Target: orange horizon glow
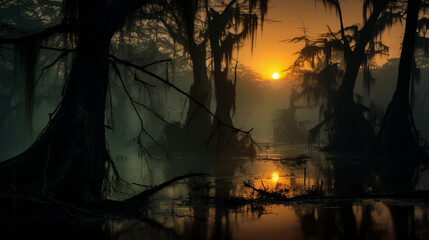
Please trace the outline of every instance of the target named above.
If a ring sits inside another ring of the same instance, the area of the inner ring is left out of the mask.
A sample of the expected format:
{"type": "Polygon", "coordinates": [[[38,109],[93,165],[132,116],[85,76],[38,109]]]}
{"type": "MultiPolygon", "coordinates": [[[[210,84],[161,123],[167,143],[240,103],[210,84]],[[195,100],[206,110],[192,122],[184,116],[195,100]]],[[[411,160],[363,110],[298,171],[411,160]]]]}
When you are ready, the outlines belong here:
{"type": "MultiPolygon", "coordinates": [[[[271,0],[266,18],[275,20],[276,21],[264,24],[262,33],[259,30],[252,49],[250,41],[245,42],[244,46],[240,49],[239,58],[241,64],[251,67],[255,72],[260,73],[265,80],[273,80],[272,73],[280,73],[280,79],[284,78],[287,74],[283,72],[294,62],[297,56],[295,54],[301,50],[303,43],[293,43],[282,41],[303,35],[302,28],[304,26],[308,29],[308,33],[311,38],[317,38],[319,34],[328,32],[327,24],[332,29],[338,30],[340,27],[338,17],[335,13],[324,8],[323,4],[317,3],[316,5],[313,0],[293,1],[271,0]],[[285,14],[285,9],[287,9],[289,14],[285,14]]],[[[390,47],[389,58],[399,57],[400,53],[401,37],[405,26],[397,24],[390,30],[384,33],[383,42],[390,47]]],[[[362,7],[361,1],[347,1],[341,4],[343,12],[345,25],[357,24],[362,23],[362,14],[355,10],[362,7]]],[[[387,62],[387,56],[375,58],[377,65],[381,65],[387,62]]]]}
{"type": "Polygon", "coordinates": [[[264,78],[265,79],[274,80],[278,80],[282,76],[281,72],[286,69],[288,68],[291,63],[285,59],[272,59],[271,54],[273,53],[267,52],[266,54],[266,58],[272,60],[270,61],[262,61],[265,57],[261,56],[261,60],[257,61],[252,61],[254,65],[251,67],[256,71],[260,73],[264,78]],[[275,74],[279,74],[277,78],[274,77],[275,74]]]}

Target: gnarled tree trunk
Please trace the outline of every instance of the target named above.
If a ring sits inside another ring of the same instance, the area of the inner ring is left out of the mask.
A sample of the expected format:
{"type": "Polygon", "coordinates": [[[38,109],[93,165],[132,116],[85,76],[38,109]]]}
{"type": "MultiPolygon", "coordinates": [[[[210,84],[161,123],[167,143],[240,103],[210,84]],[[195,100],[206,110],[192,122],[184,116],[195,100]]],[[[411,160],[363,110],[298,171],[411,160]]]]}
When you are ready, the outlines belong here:
{"type": "Polygon", "coordinates": [[[237,143],[237,136],[231,128],[224,125],[233,126],[231,112],[235,106],[235,101],[236,93],[235,84],[227,78],[228,68],[222,69],[222,55],[221,46],[218,44],[221,38],[220,33],[213,29],[210,33],[210,42],[214,65],[214,80],[216,104],[215,116],[224,124],[220,124],[218,120],[213,120],[212,127],[212,132],[216,137],[217,146],[219,150],[223,150],[227,149],[234,150],[237,143]]]}
{"type": "Polygon", "coordinates": [[[105,196],[104,187],[108,180],[110,158],[105,143],[105,105],[108,86],[109,49],[112,36],[119,28],[123,26],[128,15],[150,1],[148,0],[123,0],[109,1],[97,0],[91,1],[79,0],[77,1],[65,1],[65,6],[71,5],[74,10],[71,14],[65,14],[68,21],[76,23],[72,28],[77,36],[77,46],[74,59],[61,106],[48,126],[32,146],[20,155],[4,162],[0,163],[0,192],[37,197],[47,195],[66,202],[85,203],[101,199],[105,196]],[[68,15],[73,15],[73,19],[68,15]]]}
{"type": "Polygon", "coordinates": [[[410,87],[412,66],[415,46],[418,17],[421,1],[419,0],[408,0],[406,25],[401,54],[398,73],[397,86],[393,98],[389,104],[382,123],[381,135],[384,136],[384,139],[388,153],[394,155],[402,154],[409,155],[414,155],[419,152],[418,135],[414,123],[413,115],[410,104],[410,87]]]}
{"type": "Polygon", "coordinates": [[[48,195],[68,202],[88,202],[103,198],[103,185],[107,175],[106,165],[109,160],[109,155],[106,148],[104,122],[106,94],[108,85],[109,46],[113,31],[106,31],[105,18],[99,10],[90,3],[78,13],[81,24],[79,28],[76,53],[64,96],[60,108],[48,126],[35,143],[26,151],[14,158],[0,164],[0,188],[2,192],[9,192],[13,194],[22,194],[36,196],[48,195]]]}
{"type": "MultiPolygon", "coordinates": [[[[211,83],[207,75],[206,56],[206,41],[203,42],[197,45],[194,41],[190,46],[190,54],[192,62],[194,81],[190,89],[189,95],[193,97],[206,107],[208,109],[210,109],[212,86],[211,88],[211,83]]],[[[206,141],[210,133],[211,117],[209,113],[194,101],[189,101],[189,106],[186,119],[187,132],[193,135],[198,140],[206,141]]]]}
{"type": "Polygon", "coordinates": [[[333,121],[333,139],[327,149],[337,151],[373,151],[375,140],[375,133],[369,126],[363,114],[366,109],[355,103],[353,90],[356,82],[357,76],[365,54],[365,50],[366,46],[372,37],[375,29],[377,26],[377,21],[382,11],[388,4],[389,0],[382,0],[374,4],[374,8],[372,13],[365,25],[360,31],[358,40],[353,51],[346,52],[345,56],[346,64],[346,69],[338,92],[337,99],[334,110],[333,121]]]}

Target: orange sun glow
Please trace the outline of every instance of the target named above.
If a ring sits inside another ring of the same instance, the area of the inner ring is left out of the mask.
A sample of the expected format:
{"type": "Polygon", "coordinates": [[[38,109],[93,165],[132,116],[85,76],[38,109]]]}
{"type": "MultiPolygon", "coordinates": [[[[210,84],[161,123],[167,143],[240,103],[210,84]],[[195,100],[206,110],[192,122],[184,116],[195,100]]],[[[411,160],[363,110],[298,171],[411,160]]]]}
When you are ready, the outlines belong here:
{"type": "Polygon", "coordinates": [[[272,76],[273,79],[278,79],[279,78],[279,74],[277,73],[273,73],[272,76]]]}

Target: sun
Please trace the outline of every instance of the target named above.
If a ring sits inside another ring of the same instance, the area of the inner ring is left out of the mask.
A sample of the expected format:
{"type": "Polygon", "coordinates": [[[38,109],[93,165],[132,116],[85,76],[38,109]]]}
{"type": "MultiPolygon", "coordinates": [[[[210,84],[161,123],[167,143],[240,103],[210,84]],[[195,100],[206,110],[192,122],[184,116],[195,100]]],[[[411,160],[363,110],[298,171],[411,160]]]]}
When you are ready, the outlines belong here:
{"type": "Polygon", "coordinates": [[[273,79],[278,79],[279,78],[279,74],[277,73],[273,73],[272,76],[273,79]]]}

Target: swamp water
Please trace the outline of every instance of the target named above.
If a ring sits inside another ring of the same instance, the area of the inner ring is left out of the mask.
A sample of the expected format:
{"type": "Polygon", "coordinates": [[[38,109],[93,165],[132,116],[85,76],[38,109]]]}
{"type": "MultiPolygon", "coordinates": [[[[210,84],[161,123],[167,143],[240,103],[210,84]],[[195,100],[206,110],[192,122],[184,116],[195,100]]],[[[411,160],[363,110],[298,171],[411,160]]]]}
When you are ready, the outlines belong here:
{"type": "Polygon", "coordinates": [[[410,164],[407,160],[400,162],[385,164],[383,160],[366,156],[343,156],[320,152],[305,145],[278,145],[262,144],[255,159],[239,158],[231,158],[227,159],[174,156],[167,160],[154,159],[148,162],[141,161],[137,154],[112,150],[112,154],[120,174],[129,183],[111,198],[120,200],[175,177],[191,173],[209,173],[208,177],[195,177],[180,181],[164,189],[152,197],[148,209],[141,210],[142,219],[93,220],[82,222],[64,224],[52,222],[17,226],[6,230],[16,236],[40,236],[45,239],[162,239],[265,239],[269,240],[282,239],[429,239],[429,200],[420,198],[407,198],[383,197],[371,198],[366,194],[386,194],[429,189],[429,171],[422,166],[410,164]],[[315,194],[316,198],[304,198],[288,202],[282,201],[264,201],[251,187],[288,197],[292,197],[315,194]]]}
{"type": "MultiPolygon", "coordinates": [[[[209,177],[188,179],[165,189],[152,198],[151,207],[147,212],[148,216],[156,222],[150,223],[136,220],[116,221],[109,221],[103,224],[104,232],[115,239],[288,239],[429,239],[429,205],[427,200],[384,198],[359,198],[365,194],[386,194],[429,189],[429,172],[419,165],[409,166],[403,162],[386,165],[382,160],[365,156],[345,156],[322,153],[315,149],[311,150],[307,145],[275,145],[261,145],[256,158],[252,160],[240,158],[222,159],[181,158],[177,157],[168,162],[162,163],[158,161],[147,163],[151,171],[146,173],[142,169],[148,168],[136,159],[127,158],[121,166],[121,154],[117,160],[119,168],[128,182],[142,184],[159,184],[175,176],[198,172],[209,173],[209,177]],[[225,203],[214,199],[257,198],[257,193],[252,188],[246,187],[245,183],[256,188],[290,197],[314,193],[321,194],[328,198],[315,200],[298,200],[287,203],[258,201],[254,203],[236,204],[232,201],[225,203]],[[137,161],[133,165],[126,161],[137,161]]],[[[127,189],[132,192],[142,191],[145,187],[134,185],[127,189]]],[[[127,192],[122,197],[127,197],[127,192]]]]}

